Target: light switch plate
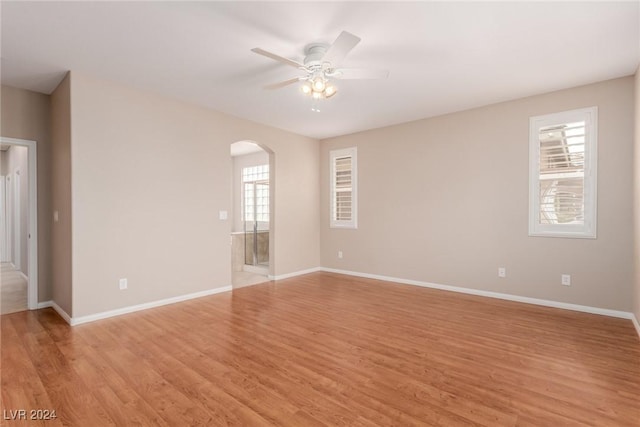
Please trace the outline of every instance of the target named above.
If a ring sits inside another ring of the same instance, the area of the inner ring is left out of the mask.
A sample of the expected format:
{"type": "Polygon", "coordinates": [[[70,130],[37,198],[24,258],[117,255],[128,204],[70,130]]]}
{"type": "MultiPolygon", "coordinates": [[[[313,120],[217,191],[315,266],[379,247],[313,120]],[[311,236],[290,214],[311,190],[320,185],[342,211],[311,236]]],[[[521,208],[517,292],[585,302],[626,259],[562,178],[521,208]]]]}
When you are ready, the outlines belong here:
{"type": "Polygon", "coordinates": [[[220,210],[219,213],[219,219],[222,220],[227,220],[228,218],[228,212],[225,210],[220,210]]]}

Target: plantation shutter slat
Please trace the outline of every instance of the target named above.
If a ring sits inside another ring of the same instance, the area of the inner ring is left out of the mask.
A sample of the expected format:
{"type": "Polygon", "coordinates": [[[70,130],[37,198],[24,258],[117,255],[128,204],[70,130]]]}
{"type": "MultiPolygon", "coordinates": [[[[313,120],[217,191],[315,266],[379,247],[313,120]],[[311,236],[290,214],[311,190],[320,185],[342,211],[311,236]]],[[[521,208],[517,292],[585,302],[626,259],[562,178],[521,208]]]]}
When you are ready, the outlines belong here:
{"type": "Polygon", "coordinates": [[[350,156],[340,157],[335,159],[335,204],[334,219],[337,221],[350,221],[352,218],[352,208],[351,210],[352,198],[351,190],[352,182],[352,160],[350,156]]]}

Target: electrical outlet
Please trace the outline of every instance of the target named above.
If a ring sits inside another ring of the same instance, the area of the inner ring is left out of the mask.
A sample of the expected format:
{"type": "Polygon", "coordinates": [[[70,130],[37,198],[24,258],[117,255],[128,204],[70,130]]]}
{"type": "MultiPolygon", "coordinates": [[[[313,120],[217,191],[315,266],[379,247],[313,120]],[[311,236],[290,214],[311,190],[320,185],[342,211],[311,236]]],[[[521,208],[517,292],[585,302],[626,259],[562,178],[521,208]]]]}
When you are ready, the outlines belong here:
{"type": "Polygon", "coordinates": [[[128,288],[128,280],[125,278],[123,278],[119,280],[119,288],[120,290],[124,290],[128,288]]]}
{"type": "Polygon", "coordinates": [[[498,268],[498,277],[503,278],[507,277],[506,276],[506,268],[502,267],[498,268]]]}
{"type": "Polygon", "coordinates": [[[571,286],[571,275],[567,274],[562,274],[561,279],[561,284],[565,286],[571,286]]]}
{"type": "Polygon", "coordinates": [[[343,253],[342,251],[338,251],[337,255],[339,259],[342,259],[343,257],[343,253]]]}

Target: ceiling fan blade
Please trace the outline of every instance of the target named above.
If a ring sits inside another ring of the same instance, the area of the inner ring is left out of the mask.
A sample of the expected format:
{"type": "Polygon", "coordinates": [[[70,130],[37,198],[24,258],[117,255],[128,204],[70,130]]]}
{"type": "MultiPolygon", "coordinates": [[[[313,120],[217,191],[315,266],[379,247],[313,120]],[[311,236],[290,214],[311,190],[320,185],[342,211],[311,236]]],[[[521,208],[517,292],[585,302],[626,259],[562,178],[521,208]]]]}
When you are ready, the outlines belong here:
{"type": "Polygon", "coordinates": [[[389,74],[388,70],[367,69],[359,68],[343,68],[341,69],[337,69],[330,74],[330,76],[340,79],[383,79],[387,78],[389,74]]]}
{"type": "Polygon", "coordinates": [[[360,38],[346,31],[342,31],[338,37],[328,49],[322,59],[323,62],[329,62],[334,67],[338,66],[344,58],[361,40],[360,38]]]}
{"type": "Polygon", "coordinates": [[[277,83],[272,84],[265,86],[264,85],[264,89],[278,89],[289,85],[305,79],[304,77],[296,77],[298,78],[293,78],[288,80],[277,83]]]}
{"type": "Polygon", "coordinates": [[[297,62],[292,60],[275,54],[264,50],[260,48],[254,48],[250,51],[262,55],[280,62],[297,68],[305,68],[303,64],[297,62]]]}

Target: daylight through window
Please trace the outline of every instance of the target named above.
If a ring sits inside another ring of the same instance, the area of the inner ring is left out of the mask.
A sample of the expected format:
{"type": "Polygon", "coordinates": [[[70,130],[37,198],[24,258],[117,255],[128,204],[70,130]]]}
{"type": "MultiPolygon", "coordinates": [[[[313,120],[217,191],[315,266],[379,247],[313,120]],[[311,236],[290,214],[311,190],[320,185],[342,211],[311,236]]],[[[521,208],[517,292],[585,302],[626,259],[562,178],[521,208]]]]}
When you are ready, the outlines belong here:
{"type": "Polygon", "coordinates": [[[242,178],[244,190],[243,210],[244,210],[244,221],[269,222],[269,164],[242,168],[242,178]]]}
{"type": "Polygon", "coordinates": [[[591,108],[535,117],[531,119],[530,148],[531,152],[530,227],[530,234],[569,237],[595,237],[595,200],[596,131],[596,108],[591,108]]]}

